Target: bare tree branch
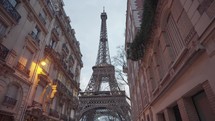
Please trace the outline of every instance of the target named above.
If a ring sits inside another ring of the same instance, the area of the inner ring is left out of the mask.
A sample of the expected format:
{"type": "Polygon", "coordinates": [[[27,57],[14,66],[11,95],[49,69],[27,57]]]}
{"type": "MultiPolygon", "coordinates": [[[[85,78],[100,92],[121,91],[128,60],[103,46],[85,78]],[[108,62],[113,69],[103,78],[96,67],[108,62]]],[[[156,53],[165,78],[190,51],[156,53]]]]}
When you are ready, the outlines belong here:
{"type": "Polygon", "coordinates": [[[120,81],[122,82],[117,82],[121,85],[126,85],[124,84],[128,85],[127,76],[127,72],[126,74],[123,70],[126,66],[127,68],[126,53],[124,47],[125,46],[118,46],[117,49],[117,55],[112,57],[112,62],[115,67],[116,78],[120,81]]]}

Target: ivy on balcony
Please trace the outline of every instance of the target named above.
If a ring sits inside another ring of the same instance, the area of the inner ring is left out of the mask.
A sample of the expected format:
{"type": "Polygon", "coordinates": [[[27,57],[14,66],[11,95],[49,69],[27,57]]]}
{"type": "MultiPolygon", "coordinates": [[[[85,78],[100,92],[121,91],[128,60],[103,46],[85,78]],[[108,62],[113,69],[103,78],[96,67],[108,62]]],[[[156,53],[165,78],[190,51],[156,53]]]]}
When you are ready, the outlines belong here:
{"type": "Polygon", "coordinates": [[[144,10],[143,11],[141,27],[139,33],[138,31],[132,43],[129,43],[127,53],[127,58],[132,60],[135,61],[136,61],[143,57],[145,51],[149,42],[150,37],[154,21],[155,12],[157,7],[158,0],[145,0],[143,6],[144,10]]]}

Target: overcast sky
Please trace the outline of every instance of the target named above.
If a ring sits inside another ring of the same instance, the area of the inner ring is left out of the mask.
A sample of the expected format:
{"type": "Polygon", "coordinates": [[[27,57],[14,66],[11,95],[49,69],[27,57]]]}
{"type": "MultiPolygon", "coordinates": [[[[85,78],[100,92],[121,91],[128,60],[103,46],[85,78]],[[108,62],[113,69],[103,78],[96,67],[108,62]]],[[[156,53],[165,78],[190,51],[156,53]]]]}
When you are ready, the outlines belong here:
{"type": "Polygon", "coordinates": [[[100,15],[103,10],[103,7],[105,7],[105,11],[107,14],[108,19],[107,20],[107,30],[109,46],[110,55],[111,57],[115,55],[116,55],[116,47],[120,45],[124,45],[125,37],[124,38],[125,28],[126,10],[126,6],[127,0],[64,0],[64,4],[65,4],[64,8],[66,12],[66,14],[70,17],[71,23],[72,28],[75,29],[76,34],[75,35],[77,39],[80,43],[80,46],[83,57],[82,56],[83,63],[83,67],[81,71],[81,84],[80,88],[84,91],[90,79],[92,72],[92,66],[95,66],[98,50],[99,39],[100,35],[101,21],[100,15]]]}

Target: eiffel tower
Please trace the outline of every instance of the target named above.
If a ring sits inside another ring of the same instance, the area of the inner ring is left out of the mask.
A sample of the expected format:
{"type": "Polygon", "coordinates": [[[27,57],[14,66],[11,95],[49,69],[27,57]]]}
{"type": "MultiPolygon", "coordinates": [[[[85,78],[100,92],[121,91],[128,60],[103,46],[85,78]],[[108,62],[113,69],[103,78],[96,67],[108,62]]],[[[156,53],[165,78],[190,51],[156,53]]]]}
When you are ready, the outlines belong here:
{"type": "Polygon", "coordinates": [[[80,121],[130,121],[130,105],[126,102],[127,96],[125,95],[125,91],[121,91],[118,85],[117,81],[115,77],[115,68],[111,63],[108,45],[107,30],[106,25],[107,15],[105,11],[103,10],[101,14],[101,26],[100,37],[99,46],[96,64],[92,67],[93,71],[93,73],[89,82],[84,92],[81,92],[79,98],[80,102],[78,111],[77,112],[77,116],[80,121]]]}

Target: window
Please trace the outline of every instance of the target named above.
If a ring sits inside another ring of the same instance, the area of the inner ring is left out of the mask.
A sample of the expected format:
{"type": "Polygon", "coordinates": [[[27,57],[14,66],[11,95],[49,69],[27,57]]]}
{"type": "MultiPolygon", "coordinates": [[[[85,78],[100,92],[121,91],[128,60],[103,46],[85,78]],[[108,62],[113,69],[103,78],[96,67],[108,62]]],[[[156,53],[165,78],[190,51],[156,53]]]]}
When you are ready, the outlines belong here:
{"type": "Polygon", "coordinates": [[[63,103],[62,110],[61,114],[65,114],[66,111],[65,107],[66,109],[66,105],[64,101],[63,103]]]}
{"type": "Polygon", "coordinates": [[[207,10],[213,1],[214,0],[199,0],[200,4],[197,9],[201,15],[207,10]]]}
{"type": "Polygon", "coordinates": [[[27,68],[30,67],[31,63],[31,60],[33,56],[33,54],[29,49],[25,49],[23,55],[20,57],[19,62],[22,66],[27,67],[27,68]]]}
{"type": "Polygon", "coordinates": [[[14,99],[18,99],[17,98],[18,93],[17,95],[19,88],[19,87],[15,85],[10,85],[8,89],[7,96],[14,99]]]}
{"type": "Polygon", "coordinates": [[[179,32],[176,24],[172,16],[170,15],[168,19],[167,25],[166,28],[166,36],[171,48],[172,48],[172,50],[173,58],[175,59],[181,51],[183,49],[184,45],[184,41],[183,41],[181,36],[179,32]]]}
{"type": "Polygon", "coordinates": [[[61,73],[59,73],[57,78],[59,81],[65,85],[66,82],[65,79],[64,75],[61,73]]]}
{"type": "Polygon", "coordinates": [[[43,24],[46,24],[46,15],[44,11],[43,10],[39,13],[39,17],[43,24]]]}
{"type": "Polygon", "coordinates": [[[72,61],[70,62],[73,66],[74,62],[74,59],[72,55],[69,56],[69,61],[72,61]]]}
{"type": "Polygon", "coordinates": [[[50,44],[49,44],[52,49],[54,49],[56,47],[57,43],[55,40],[51,39],[50,44]]]}
{"type": "Polygon", "coordinates": [[[34,101],[39,102],[37,103],[41,103],[40,100],[44,87],[42,85],[38,84],[37,89],[35,95],[34,101]]]}
{"type": "Polygon", "coordinates": [[[182,120],[178,106],[179,105],[177,105],[173,107],[173,111],[176,121],[182,121],[182,120]]]}
{"type": "Polygon", "coordinates": [[[147,117],[147,121],[150,121],[150,118],[148,114],[147,117]]]}
{"type": "Polygon", "coordinates": [[[62,51],[65,52],[66,57],[69,53],[69,50],[67,46],[66,47],[66,43],[65,42],[62,46],[62,51]]]}
{"type": "Polygon", "coordinates": [[[158,84],[156,79],[155,78],[155,69],[154,71],[155,66],[153,65],[155,65],[154,60],[152,57],[150,64],[148,65],[150,65],[148,69],[149,70],[149,74],[147,75],[149,75],[149,79],[151,82],[151,90],[153,91],[157,88],[157,84],[158,84]]]}
{"type": "Polygon", "coordinates": [[[11,106],[9,107],[14,107],[16,105],[17,99],[19,96],[19,87],[16,85],[13,84],[9,86],[6,94],[2,103],[4,104],[2,105],[11,106]]]}
{"type": "Polygon", "coordinates": [[[31,74],[30,73],[30,69],[29,69],[31,65],[33,54],[28,48],[23,50],[25,51],[24,52],[20,58],[16,66],[18,70],[27,75],[31,74]]]}
{"type": "Polygon", "coordinates": [[[165,118],[165,116],[163,112],[161,113],[160,113],[156,116],[158,116],[158,121],[166,121],[165,118]]]}
{"type": "Polygon", "coordinates": [[[38,39],[39,34],[40,32],[40,30],[37,25],[33,30],[31,34],[31,35],[33,39],[38,39]]]}
{"type": "Polygon", "coordinates": [[[66,86],[69,90],[71,84],[70,81],[71,80],[66,80],[66,86]]]}
{"type": "Polygon", "coordinates": [[[4,23],[0,21],[0,40],[3,36],[4,37],[7,27],[4,23]]]}
{"type": "Polygon", "coordinates": [[[215,115],[212,110],[208,100],[205,92],[203,91],[202,91],[198,93],[192,97],[193,102],[195,106],[197,113],[199,117],[200,121],[215,121],[215,115]]]}
{"type": "Polygon", "coordinates": [[[75,112],[72,108],[70,115],[71,118],[74,118],[74,112],[75,112]]]}
{"type": "Polygon", "coordinates": [[[14,8],[15,6],[16,8],[16,5],[20,2],[17,0],[8,0],[14,8]]]}

